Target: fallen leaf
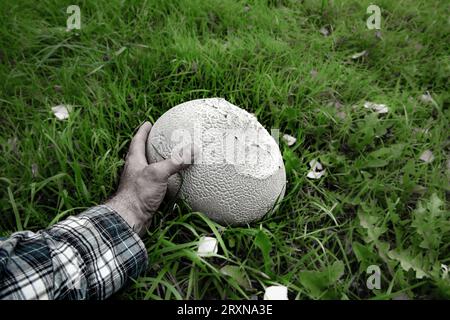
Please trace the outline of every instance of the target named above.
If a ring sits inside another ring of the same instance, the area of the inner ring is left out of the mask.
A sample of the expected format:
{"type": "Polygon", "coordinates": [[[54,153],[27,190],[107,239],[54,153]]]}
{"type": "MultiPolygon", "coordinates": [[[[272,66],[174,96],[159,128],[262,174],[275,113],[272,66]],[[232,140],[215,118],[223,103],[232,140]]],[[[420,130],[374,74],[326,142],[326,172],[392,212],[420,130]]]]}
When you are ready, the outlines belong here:
{"type": "Polygon", "coordinates": [[[198,63],[195,61],[194,61],[191,66],[191,70],[194,74],[195,73],[198,71],[198,63]]]}
{"type": "Polygon", "coordinates": [[[371,102],[366,101],[364,104],[364,108],[369,109],[377,113],[384,114],[382,113],[386,113],[390,110],[389,109],[385,104],[378,104],[371,102]]]}
{"type": "Polygon", "coordinates": [[[311,168],[312,169],[308,172],[307,177],[311,179],[319,179],[325,174],[326,170],[324,169],[323,168],[321,163],[316,160],[312,160],[309,164],[311,168]]]}
{"type": "Polygon", "coordinates": [[[346,113],[342,111],[340,111],[336,113],[336,116],[342,120],[344,120],[346,117],[346,113]]]}
{"type": "Polygon", "coordinates": [[[18,149],[18,141],[19,141],[17,137],[12,137],[7,140],[8,145],[10,146],[11,150],[13,153],[17,153],[18,149]]]}
{"type": "Polygon", "coordinates": [[[216,238],[210,237],[205,236],[200,239],[198,247],[197,254],[202,257],[206,257],[215,255],[218,251],[218,243],[216,238]]]}
{"type": "Polygon", "coordinates": [[[288,300],[288,295],[287,297],[288,292],[288,288],[284,286],[280,285],[276,285],[278,286],[270,286],[265,289],[264,300],[288,300]]]}
{"type": "Polygon", "coordinates": [[[285,133],[282,137],[282,138],[286,143],[289,146],[291,146],[295,144],[297,140],[296,138],[290,135],[286,134],[285,133]]]}
{"type": "Polygon", "coordinates": [[[449,268],[447,265],[443,264],[441,264],[442,278],[442,279],[446,279],[448,278],[449,268]]]}
{"type": "Polygon", "coordinates": [[[434,160],[434,156],[431,150],[426,150],[421,154],[419,159],[423,161],[423,162],[430,163],[434,160]]]}
{"type": "Polygon", "coordinates": [[[416,51],[420,51],[424,48],[422,44],[418,43],[417,42],[414,46],[414,48],[416,51]]]}
{"type": "Polygon", "coordinates": [[[38,165],[35,163],[34,162],[31,166],[32,177],[33,175],[34,179],[37,175],[38,173],[38,165]]]}
{"type": "Polygon", "coordinates": [[[310,76],[313,78],[316,78],[318,74],[318,71],[314,69],[313,68],[310,72],[310,76]]]}
{"type": "Polygon", "coordinates": [[[74,108],[70,105],[58,105],[56,106],[51,108],[51,109],[55,116],[58,120],[64,120],[69,118],[69,114],[72,110],[74,108]]]}
{"type": "Polygon", "coordinates": [[[426,135],[430,134],[429,133],[429,129],[415,128],[413,128],[413,132],[416,133],[426,135]]]}
{"type": "Polygon", "coordinates": [[[431,94],[427,91],[426,93],[421,95],[420,97],[420,101],[426,104],[432,104],[436,106],[438,106],[437,105],[436,101],[432,98],[431,94]]]}
{"type": "Polygon", "coordinates": [[[421,195],[425,194],[428,189],[427,188],[420,185],[415,185],[412,190],[412,192],[418,194],[423,194],[421,195]]]}
{"type": "Polygon", "coordinates": [[[324,36],[329,36],[331,33],[331,28],[327,26],[325,26],[323,27],[318,31],[324,36]]]}
{"type": "Polygon", "coordinates": [[[367,51],[365,50],[360,52],[359,52],[352,55],[351,58],[351,59],[355,60],[362,57],[367,55],[367,51]]]}
{"type": "Polygon", "coordinates": [[[377,30],[375,33],[375,37],[379,39],[382,39],[382,34],[380,30],[377,30]]]}

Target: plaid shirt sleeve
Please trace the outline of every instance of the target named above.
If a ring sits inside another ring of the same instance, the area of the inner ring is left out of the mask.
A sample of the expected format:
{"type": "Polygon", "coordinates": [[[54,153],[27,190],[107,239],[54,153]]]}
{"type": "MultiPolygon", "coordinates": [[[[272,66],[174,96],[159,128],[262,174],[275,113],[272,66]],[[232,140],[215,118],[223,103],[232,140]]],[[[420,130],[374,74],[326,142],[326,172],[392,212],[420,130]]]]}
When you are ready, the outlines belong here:
{"type": "Polygon", "coordinates": [[[8,238],[0,242],[0,299],[105,299],[126,285],[132,278],[136,278],[147,266],[147,252],[140,238],[118,214],[107,206],[102,205],[91,208],[77,216],[73,216],[45,230],[35,233],[28,231],[14,233],[8,238]]]}

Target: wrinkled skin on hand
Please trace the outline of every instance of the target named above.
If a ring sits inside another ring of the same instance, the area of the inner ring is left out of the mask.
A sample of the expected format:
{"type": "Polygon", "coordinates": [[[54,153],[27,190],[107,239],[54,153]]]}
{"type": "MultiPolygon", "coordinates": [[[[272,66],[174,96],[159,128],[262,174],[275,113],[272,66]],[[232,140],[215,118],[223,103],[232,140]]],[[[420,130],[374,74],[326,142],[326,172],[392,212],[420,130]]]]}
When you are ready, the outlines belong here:
{"type": "Polygon", "coordinates": [[[145,151],[148,136],[151,130],[152,126],[149,122],[145,122],[140,128],[132,140],[128,152],[125,165],[116,195],[104,204],[108,206],[120,214],[124,219],[140,236],[144,235],[150,223],[152,215],[157,210],[165,196],[167,190],[168,178],[172,175],[186,168],[193,163],[197,150],[192,144],[179,149],[173,153],[171,158],[148,164],[145,151]]]}

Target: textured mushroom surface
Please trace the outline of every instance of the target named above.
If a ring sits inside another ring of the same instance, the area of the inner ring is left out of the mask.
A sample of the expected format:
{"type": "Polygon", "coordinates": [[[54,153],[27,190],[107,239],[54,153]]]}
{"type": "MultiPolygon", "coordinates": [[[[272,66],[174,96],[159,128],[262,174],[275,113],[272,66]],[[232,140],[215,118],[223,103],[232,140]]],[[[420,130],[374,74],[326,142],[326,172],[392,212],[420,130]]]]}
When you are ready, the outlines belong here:
{"type": "Polygon", "coordinates": [[[275,140],[253,115],[221,98],[209,98],[189,101],[171,108],[156,121],[149,135],[147,147],[147,156],[149,161],[159,161],[170,157],[173,150],[192,142],[194,142],[201,152],[191,167],[169,178],[168,194],[169,198],[179,197],[185,200],[193,210],[202,212],[214,220],[222,224],[239,225],[249,223],[262,217],[273,208],[277,201],[283,197],[286,183],[285,169],[279,148],[275,140]]]}

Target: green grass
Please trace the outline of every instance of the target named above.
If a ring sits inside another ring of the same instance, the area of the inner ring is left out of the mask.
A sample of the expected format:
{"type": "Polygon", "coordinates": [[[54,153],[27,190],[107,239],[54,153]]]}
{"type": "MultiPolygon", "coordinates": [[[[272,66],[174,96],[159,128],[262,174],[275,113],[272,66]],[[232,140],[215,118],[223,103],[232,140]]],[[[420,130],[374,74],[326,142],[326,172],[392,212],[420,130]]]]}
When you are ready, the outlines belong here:
{"type": "Polygon", "coordinates": [[[279,211],[248,227],[221,227],[183,205],[170,209],[167,204],[155,216],[150,235],[145,239],[150,261],[148,272],[116,298],[146,299],[262,298],[266,286],[276,283],[287,285],[291,299],[336,299],[450,298],[450,281],[441,270],[441,264],[450,265],[449,168],[449,142],[450,6],[444,1],[417,0],[377,1],[382,10],[381,38],[366,28],[366,8],[372,1],[314,1],[310,0],[232,1],[52,1],[2,0],[0,4],[0,211],[0,237],[22,229],[38,230],[107,199],[115,191],[130,139],[142,120],[154,121],[170,107],[190,99],[219,96],[255,114],[266,128],[276,128],[299,139],[292,148],[281,144],[289,181],[287,192],[279,211]],[[201,259],[195,254],[197,241],[201,235],[215,235],[220,241],[219,257],[201,259]],[[72,3],[81,6],[82,30],[66,32],[66,7],[72,3]],[[366,285],[368,265],[381,267],[381,290],[369,290],[366,285]],[[306,178],[311,159],[319,159],[328,172],[320,181],[306,178]],[[62,103],[76,106],[68,121],[57,121],[49,108],[62,103]],[[366,100],[389,105],[390,111],[382,116],[361,107],[366,100]],[[429,148],[435,156],[433,163],[420,162],[419,155],[429,148]],[[428,90],[437,104],[422,103],[418,97],[428,90]],[[333,31],[327,38],[318,31],[324,26],[331,26],[333,31]],[[354,61],[349,56],[367,49],[368,55],[354,61]],[[219,270],[225,266],[236,266],[228,275],[219,270]]]}

